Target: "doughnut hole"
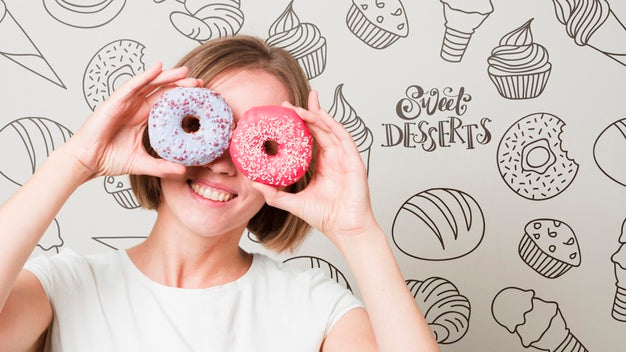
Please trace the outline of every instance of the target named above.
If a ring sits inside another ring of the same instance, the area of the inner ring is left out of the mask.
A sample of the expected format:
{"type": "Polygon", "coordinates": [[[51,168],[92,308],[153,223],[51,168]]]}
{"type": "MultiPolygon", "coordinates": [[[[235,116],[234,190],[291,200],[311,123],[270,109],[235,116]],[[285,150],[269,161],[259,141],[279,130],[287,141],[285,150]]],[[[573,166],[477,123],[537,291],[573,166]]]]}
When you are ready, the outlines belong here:
{"type": "Polygon", "coordinates": [[[181,127],[185,133],[192,134],[197,132],[200,128],[200,120],[198,117],[191,115],[187,115],[182,119],[181,123],[181,127]]]}
{"type": "Polygon", "coordinates": [[[278,148],[279,146],[277,142],[273,140],[268,140],[264,142],[263,147],[265,153],[270,156],[274,156],[278,154],[278,148]]]}

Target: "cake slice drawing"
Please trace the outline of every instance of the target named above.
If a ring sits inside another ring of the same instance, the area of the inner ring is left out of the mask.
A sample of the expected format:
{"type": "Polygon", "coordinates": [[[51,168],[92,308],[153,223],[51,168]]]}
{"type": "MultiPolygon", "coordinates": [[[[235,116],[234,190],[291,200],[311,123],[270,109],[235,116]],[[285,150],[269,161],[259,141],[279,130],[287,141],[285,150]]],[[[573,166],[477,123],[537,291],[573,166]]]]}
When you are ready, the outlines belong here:
{"type": "Polygon", "coordinates": [[[65,89],[67,88],[31,39],[20,25],[15,19],[7,8],[4,1],[0,0],[0,38],[4,39],[0,45],[0,54],[6,58],[41,77],[65,89]]]}
{"type": "Polygon", "coordinates": [[[626,66],[626,28],[623,23],[615,14],[611,9],[609,3],[605,0],[553,0],[556,16],[559,22],[563,24],[569,37],[573,39],[578,46],[589,46],[613,59],[619,63],[626,66]]]}
{"type": "Polygon", "coordinates": [[[445,30],[440,53],[441,58],[449,62],[460,62],[463,56],[471,38],[475,31],[494,10],[491,0],[440,0],[443,5],[443,9],[445,20],[445,30]]]}
{"type": "Polygon", "coordinates": [[[616,291],[612,311],[613,318],[622,322],[626,322],[626,219],[624,219],[621,229],[621,233],[619,238],[620,248],[612,255],[611,260],[614,264],[615,275],[616,279],[616,291]]]}

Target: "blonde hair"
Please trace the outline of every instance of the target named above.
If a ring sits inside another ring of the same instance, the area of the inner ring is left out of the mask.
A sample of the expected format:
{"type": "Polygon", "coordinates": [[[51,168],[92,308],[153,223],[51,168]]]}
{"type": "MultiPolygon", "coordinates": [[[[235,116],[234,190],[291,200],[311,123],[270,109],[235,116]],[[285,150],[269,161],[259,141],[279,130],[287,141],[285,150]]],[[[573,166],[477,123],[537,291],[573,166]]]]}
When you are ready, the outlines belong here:
{"type": "MultiPolygon", "coordinates": [[[[310,87],[306,76],[296,60],[285,50],[269,46],[259,38],[246,35],[239,35],[211,40],[195,48],[180,60],[176,66],[188,66],[189,76],[203,79],[207,84],[220,75],[234,73],[244,70],[261,70],[271,74],[278,78],[287,90],[292,104],[306,108],[310,87]]],[[[278,252],[297,248],[311,228],[305,221],[286,211],[265,204],[250,220],[246,228],[265,246],[278,252]]],[[[131,175],[130,180],[133,191],[140,205],[148,209],[157,209],[161,201],[161,183],[158,177],[143,175],[131,175]]],[[[286,188],[285,191],[295,193],[305,188],[312,178],[316,156],[315,147],[313,159],[305,176],[294,184],[286,188]]],[[[158,157],[151,147],[146,129],[143,136],[143,145],[150,155],[158,157]]]]}

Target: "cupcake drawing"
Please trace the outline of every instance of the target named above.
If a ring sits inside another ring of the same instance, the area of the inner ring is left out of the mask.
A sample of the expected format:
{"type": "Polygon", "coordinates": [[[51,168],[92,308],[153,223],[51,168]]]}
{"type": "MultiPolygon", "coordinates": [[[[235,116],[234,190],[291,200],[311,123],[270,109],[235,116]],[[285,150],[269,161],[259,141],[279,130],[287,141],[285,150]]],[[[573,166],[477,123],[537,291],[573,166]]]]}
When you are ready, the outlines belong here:
{"type": "Polygon", "coordinates": [[[449,62],[460,62],[463,56],[471,38],[475,31],[494,10],[491,0],[475,0],[471,1],[465,0],[440,0],[443,5],[443,9],[445,20],[445,31],[440,54],[441,58],[449,62]]]}
{"type": "Polygon", "coordinates": [[[269,29],[269,37],[267,40],[268,45],[281,48],[291,53],[305,71],[308,79],[314,78],[318,76],[325,70],[327,51],[326,38],[322,36],[318,27],[310,23],[301,23],[293,8],[293,1],[291,1],[283,12],[271,25],[269,29]]]}
{"type": "Polygon", "coordinates": [[[134,209],[140,206],[132,191],[129,179],[127,175],[122,175],[120,176],[106,176],[104,179],[104,188],[107,193],[112,195],[119,205],[126,209],[134,209]]]}
{"type": "Polygon", "coordinates": [[[369,46],[375,49],[385,49],[402,37],[408,37],[409,31],[408,20],[402,2],[398,0],[353,0],[346,17],[346,24],[351,32],[359,39],[369,46]]]}
{"type": "Polygon", "coordinates": [[[616,291],[612,311],[613,318],[622,322],[626,322],[626,218],[622,224],[621,233],[619,238],[620,248],[612,255],[611,260],[614,264],[616,283],[616,291]]]}
{"type": "Polygon", "coordinates": [[[343,125],[346,130],[350,133],[355,143],[368,172],[369,170],[369,162],[370,152],[373,141],[373,135],[370,129],[365,124],[345,98],[342,92],[343,84],[339,84],[336,89],[333,102],[328,112],[332,116],[343,125]]]}
{"type": "Polygon", "coordinates": [[[493,49],[488,59],[488,75],[502,97],[509,99],[529,99],[539,96],[543,91],[548,80],[552,68],[547,50],[542,46],[534,42],[530,27],[532,19],[502,37],[497,47],[493,49]]]}
{"type": "Polygon", "coordinates": [[[185,12],[179,11],[172,12],[170,16],[170,21],[177,31],[190,39],[203,43],[211,39],[237,34],[242,27],[244,20],[244,15],[240,8],[240,0],[224,0],[220,1],[208,0],[178,0],[184,4],[185,12]]]}

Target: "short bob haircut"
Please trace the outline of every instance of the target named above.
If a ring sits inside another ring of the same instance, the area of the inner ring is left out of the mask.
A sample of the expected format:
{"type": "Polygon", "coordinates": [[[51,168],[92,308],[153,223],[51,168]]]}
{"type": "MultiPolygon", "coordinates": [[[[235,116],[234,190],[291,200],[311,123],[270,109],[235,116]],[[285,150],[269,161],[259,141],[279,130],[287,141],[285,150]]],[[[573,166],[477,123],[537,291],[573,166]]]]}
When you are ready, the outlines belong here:
{"type": "MultiPolygon", "coordinates": [[[[293,56],[283,49],[268,46],[262,39],[246,35],[237,35],[211,40],[195,48],[179,61],[176,66],[187,66],[189,70],[189,77],[202,78],[208,85],[219,76],[238,72],[244,70],[262,70],[275,76],[281,81],[289,93],[292,105],[306,108],[310,89],[306,75],[293,56]]],[[[278,252],[296,249],[303,240],[311,228],[309,224],[289,212],[264,204],[262,208],[253,216],[247,225],[247,229],[265,246],[278,252]]],[[[143,175],[130,175],[130,182],[134,193],[140,205],[148,209],[157,209],[161,201],[161,183],[158,177],[143,175]]],[[[295,193],[305,188],[312,178],[316,157],[316,151],[314,146],[313,159],[307,172],[299,181],[284,190],[288,192],[295,193]]],[[[143,145],[150,155],[158,157],[150,145],[146,127],[143,137],[143,145]]]]}

